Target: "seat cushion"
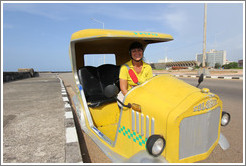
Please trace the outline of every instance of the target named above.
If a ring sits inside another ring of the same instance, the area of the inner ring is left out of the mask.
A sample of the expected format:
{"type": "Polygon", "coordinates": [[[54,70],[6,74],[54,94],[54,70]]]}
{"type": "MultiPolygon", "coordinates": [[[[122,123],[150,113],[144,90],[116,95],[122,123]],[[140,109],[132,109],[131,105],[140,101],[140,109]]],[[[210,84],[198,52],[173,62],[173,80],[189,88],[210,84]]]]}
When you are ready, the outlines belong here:
{"type": "Polygon", "coordinates": [[[107,98],[104,94],[104,88],[109,85],[116,83],[119,88],[119,81],[118,83],[119,78],[119,74],[120,66],[118,66],[110,64],[106,64],[98,67],[88,66],[83,67],[78,70],[78,74],[79,80],[83,88],[86,99],[89,107],[97,107],[103,104],[114,102],[117,101],[113,98],[107,98]]]}
{"type": "Polygon", "coordinates": [[[101,87],[100,81],[98,75],[97,68],[95,67],[90,66],[86,66],[78,70],[78,72],[79,80],[83,88],[85,95],[85,96],[88,102],[89,101],[93,99],[92,95],[93,96],[103,96],[102,85],[101,87]]]}
{"type": "Polygon", "coordinates": [[[97,72],[98,70],[98,74],[103,90],[106,86],[111,85],[118,82],[119,78],[119,76],[120,66],[118,66],[110,64],[104,64],[106,65],[102,65],[98,67],[97,72]]]}

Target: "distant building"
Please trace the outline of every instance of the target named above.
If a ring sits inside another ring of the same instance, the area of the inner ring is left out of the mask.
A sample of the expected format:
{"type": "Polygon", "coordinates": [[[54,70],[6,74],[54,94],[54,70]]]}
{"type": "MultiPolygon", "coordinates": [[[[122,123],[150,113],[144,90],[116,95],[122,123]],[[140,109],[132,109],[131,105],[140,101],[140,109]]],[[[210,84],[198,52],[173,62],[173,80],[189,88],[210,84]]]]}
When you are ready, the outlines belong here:
{"type": "Polygon", "coordinates": [[[162,63],[173,62],[173,60],[172,59],[168,59],[166,56],[165,59],[162,59],[158,60],[158,63],[162,63]]]}
{"type": "Polygon", "coordinates": [[[151,67],[154,69],[167,69],[175,67],[185,68],[189,68],[189,67],[191,68],[197,65],[198,65],[197,61],[192,60],[190,61],[180,61],[174,62],[158,63],[150,63],[151,67]]]}
{"type": "Polygon", "coordinates": [[[243,67],[243,60],[239,60],[238,63],[238,67],[243,67]]]}
{"type": "MultiPolygon", "coordinates": [[[[222,65],[226,64],[226,51],[222,50],[218,51],[214,49],[211,49],[210,51],[206,53],[206,58],[205,62],[206,62],[208,67],[214,67],[216,63],[219,63],[222,67],[222,65]]],[[[203,59],[203,54],[197,54],[196,57],[196,59],[198,63],[202,63],[203,59]]]]}

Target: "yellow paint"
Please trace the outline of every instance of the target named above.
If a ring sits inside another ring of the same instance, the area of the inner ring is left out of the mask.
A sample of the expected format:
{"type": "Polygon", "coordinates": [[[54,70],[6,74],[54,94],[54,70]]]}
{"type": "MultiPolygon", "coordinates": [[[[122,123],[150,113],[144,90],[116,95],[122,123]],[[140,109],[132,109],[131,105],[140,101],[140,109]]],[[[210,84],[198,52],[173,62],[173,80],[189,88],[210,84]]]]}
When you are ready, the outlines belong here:
{"type": "Polygon", "coordinates": [[[98,130],[99,130],[104,134],[111,140],[114,141],[115,139],[117,128],[117,122],[116,124],[112,124],[106,125],[99,127],[98,126],[98,130]]]}
{"type": "Polygon", "coordinates": [[[115,124],[118,122],[119,118],[120,111],[116,102],[113,103],[107,104],[106,104],[99,107],[91,108],[89,108],[90,111],[95,125],[96,127],[100,127],[108,125],[115,124]]]}
{"type": "Polygon", "coordinates": [[[117,30],[99,29],[84,29],[86,30],[81,30],[72,34],[71,40],[85,39],[96,38],[110,37],[111,38],[133,38],[150,38],[162,41],[166,41],[173,40],[173,38],[171,35],[167,34],[152,32],[134,31],[127,31],[117,30]]]}
{"type": "MultiPolygon", "coordinates": [[[[222,103],[217,96],[212,99],[217,98],[218,104],[208,110],[197,112],[193,112],[194,106],[198,104],[202,101],[205,102],[210,99],[209,94],[201,93],[201,90],[186,83],[172,76],[168,75],[163,75],[161,76],[157,76],[153,78],[145,84],[137,87],[131,91],[127,95],[125,104],[133,102],[141,105],[142,113],[146,116],[147,114],[151,120],[152,116],[155,120],[155,134],[160,134],[166,139],[167,143],[166,147],[162,155],[170,162],[193,162],[205,159],[212,151],[218,142],[218,138],[216,141],[208,152],[191,157],[185,159],[179,160],[179,125],[182,119],[186,117],[193,116],[204,113],[220,105],[222,109],[222,103]]],[[[144,147],[138,146],[126,139],[125,141],[123,135],[120,139],[120,142],[124,140],[124,145],[123,143],[116,146],[121,149],[120,153],[125,153],[126,156],[129,157],[133,155],[139,151],[144,149],[144,147]],[[125,146],[127,143],[129,146],[125,146]]],[[[130,109],[123,112],[122,121],[122,125],[124,124],[131,129],[131,111],[130,109]]],[[[218,135],[220,132],[220,126],[219,128],[218,135]]],[[[151,131],[150,127],[148,131],[151,131]]]]}
{"type": "MultiPolygon", "coordinates": [[[[156,76],[129,91],[125,98],[125,104],[132,103],[138,104],[141,108],[141,112],[138,112],[139,120],[139,133],[132,129],[132,109],[127,108],[123,108],[120,113],[117,103],[113,103],[99,107],[93,108],[89,108],[94,125],[104,134],[113,141],[115,140],[115,146],[112,146],[95,134],[95,136],[111,150],[126,158],[130,158],[131,157],[140,151],[145,149],[145,145],[141,145],[136,141],[134,142],[133,138],[128,136],[133,133],[140,138],[141,130],[141,113],[144,118],[144,135],[141,136],[142,140],[149,137],[146,136],[146,117],[149,116],[149,133],[151,133],[151,119],[154,118],[155,124],[155,129],[154,134],[162,135],[166,140],[166,147],[162,155],[170,162],[194,162],[202,160],[208,157],[218,143],[219,137],[209,150],[205,154],[200,154],[179,160],[179,126],[181,121],[185,118],[190,116],[194,116],[208,112],[210,110],[220,106],[222,111],[222,102],[217,95],[212,97],[209,89],[203,88],[202,90],[188,84],[168,74],[166,75],[156,76]],[[217,100],[217,104],[210,108],[199,111],[194,111],[194,107],[211,99],[217,100]],[[124,135],[122,131],[118,131],[124,127],[124,131],[130,131],[124,135]],[[119,123],[119,130],[117,127],[119,123]]],[[[76,32],[71,36],[70,51],[70,58],[72,66],[72,70],[74,74],[79,68],[84,66],[84,60],[83,58],[85,54],[116,54],[116,65],[121,65],[130,60],[128,48],[133,41],[138,41],[142,43],[145,48],[148,44],[173,40],[171,35],[152,32],[122,31],[114,30],[89,29],[76,32]]],[[[90,127],[87,117],[84,111],[82,111],[89,131],[94,132],[90,127]]],[[[84,106],[80,95],[79,96],[83,109],[87,106],[84,106]]],[[[219,124],[218,137],[220,132],[220,126],[219,124]]],[[[136,118],[134,125],[136,128],[136,118]]],[[[137,116],[136,111],[134,114],[137,116]]]]}

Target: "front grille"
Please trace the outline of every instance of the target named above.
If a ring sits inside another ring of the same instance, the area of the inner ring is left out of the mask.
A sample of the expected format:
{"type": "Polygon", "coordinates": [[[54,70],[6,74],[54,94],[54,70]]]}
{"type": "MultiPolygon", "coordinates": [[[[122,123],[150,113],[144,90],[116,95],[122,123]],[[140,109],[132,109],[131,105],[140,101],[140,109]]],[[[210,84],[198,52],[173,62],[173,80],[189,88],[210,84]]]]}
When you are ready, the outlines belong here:
{"type": "Polygon", "coordinates": [[[153,118],[149,119],[151,118],[147,115],[146,116],[143,114],[141,113],[140,115],[138,112],[134,111],[133,109],[131,114],[132,116],[132,131],[136,131],[136,132],[141,134],[141,136],[143,136],[145,135],[146,139],[147,138],[150,136],[154,134],[155,124],[155,119],[153,118]],[[144,131],[144,126],[146,126],[145,130],[144,131]],[[140,130],[141,127],[141,132],[140,130]]]}
{"type": "Polygon", "coordinates": [[[189,157],[207,152],[217,139],[218,137],[218,131],[220,116],[220,107],[218,107],[206,113],[194,116],[188,117],[183,119],[180,124],[179,151],[179,159],[181,159],[189,157]]]}

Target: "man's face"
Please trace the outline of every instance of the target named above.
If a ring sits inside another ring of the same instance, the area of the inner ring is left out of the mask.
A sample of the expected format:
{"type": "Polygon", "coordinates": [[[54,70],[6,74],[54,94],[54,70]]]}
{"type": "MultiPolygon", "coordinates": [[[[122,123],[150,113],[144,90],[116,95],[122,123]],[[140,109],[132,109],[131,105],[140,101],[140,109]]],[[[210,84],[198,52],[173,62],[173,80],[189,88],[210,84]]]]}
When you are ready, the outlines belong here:
{"type": "Polygon", "coordinates": [[[131,55],[134,60],[138,61],[142,59],[143,57],[143,50],[140,48],[136,48],[131,50],[131,55]]]}

